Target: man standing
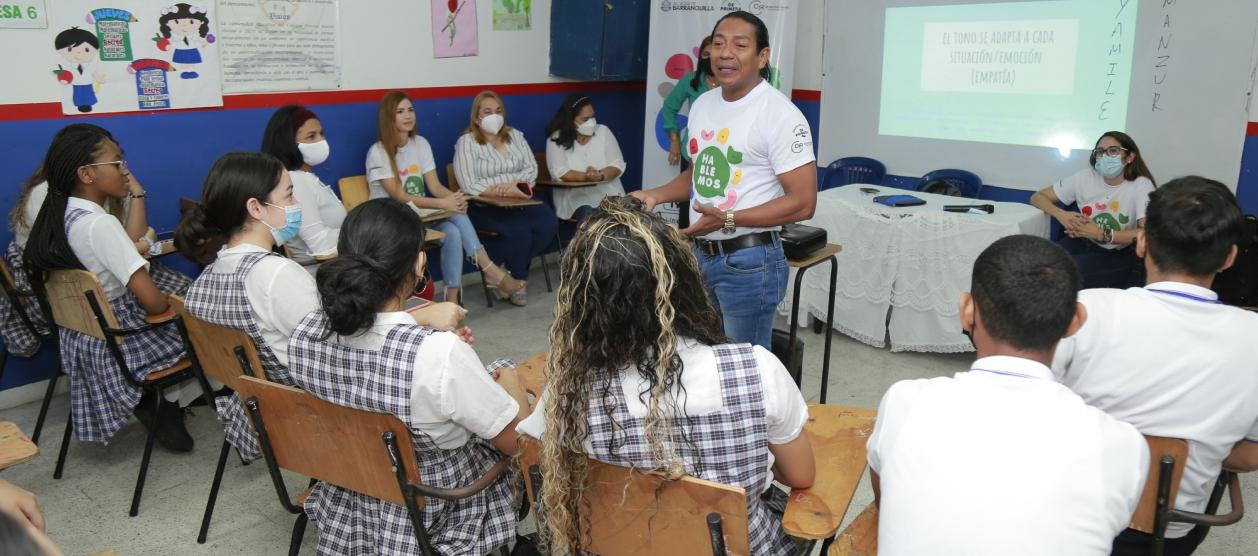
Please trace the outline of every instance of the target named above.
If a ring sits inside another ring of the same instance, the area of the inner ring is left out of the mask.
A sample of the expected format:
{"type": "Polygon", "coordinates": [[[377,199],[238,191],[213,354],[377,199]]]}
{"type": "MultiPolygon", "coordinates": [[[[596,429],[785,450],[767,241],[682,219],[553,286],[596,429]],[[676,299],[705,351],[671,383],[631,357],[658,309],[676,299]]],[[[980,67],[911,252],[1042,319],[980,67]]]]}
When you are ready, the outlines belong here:
{"type": "MultiPolygon", "coordinates": [[[[1187,440],[1189,453],[1174,507],[1191,512],[1203,512],[1213,483],[1223,466],[1240,472],[1258,469],[1258,363],[1253,350],[1258,341],[1258,314],[1221,304],[1210,286],[1216,274],[1232,265],[1243,230],[1243,217],[1234,195],[1220,182],[1190,175],[1167,183],[1150,194],[1145,227],[1137,231],[1135,251],[1144,261],[1148,283],[1144,288],[1083,290],[1078,297],[1090,317],[1076,335],[1063,341],[1051,366],[1057,379],[1094,406],[1134,426],[1143,434],[1187,440]]],[[[1166,530],[1165,555],[1182,556],[1191,554],[1209,531],[1204,527],[1172,522],[1166,530]]],[[[1129,529],[1115,539],[1113,555],[1149,554],[1151,536],[1129,529]]]]}
{"type": "Polygon", "coordinates": [[[681,232],[695,238],[695,251],[710,296],[722,314],[725,332],[732,340],[769,348],[774,314],[785,293],[788,270],[778,231],[782,225],[810,218],[815,210],[817,188],[811,131],[801,112],[766,80],[770,53],[768,29],[758,17],[742,10],[723,15],[714,28],[709,56],[718,86],[695,100],[689,113],[687,150],[693,162],[691,168],[660,188],[633,192],[649,211],[658,203],[690,201],[690,225],[681,232]]]}

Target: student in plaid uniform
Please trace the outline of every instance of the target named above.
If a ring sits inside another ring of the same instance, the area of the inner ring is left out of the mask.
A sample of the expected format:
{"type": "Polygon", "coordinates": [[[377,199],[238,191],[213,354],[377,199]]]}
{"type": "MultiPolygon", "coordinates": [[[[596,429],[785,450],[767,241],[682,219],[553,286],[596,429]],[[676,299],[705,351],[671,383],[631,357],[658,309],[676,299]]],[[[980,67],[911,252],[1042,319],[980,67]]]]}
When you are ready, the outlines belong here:
{"type": "Polygon", "coordinates": [[[808,416],[805,401],[784,367],[766,349],[748,344],[730,344],[723,335],[721,320],[705,293],[696,259],[677,231],[629,197],[605,198],[584,223],[563,257],[545,392],[532,415],[517,427],[521,433],[542,439],[542,503],[546,533],[555,552],[582,553],[590,520],[581,503],[581,490],[587,480],[587,458],[677,477],[689,475],[746,489],[751,552],[758,554],[789,554],[793,549],[780,524],[786,494],[771,485],[775,474],[790,487],[809,487],[816,476],[811,447],[802,430],[808,416]]]}
{"type": "MultiPolygon", "coordinates": [[[[46,272],[61,269],[86,269],[98,278],[121,328],[144,326],[146,315],[160,315],[170,310],[165,296],[149,273],[149,263],[142,258],[120,221],[106,212],[103,206],[108,199],[123,199],[130,191],[130,174],[121,149],[107,130],[91,124],[73,124],[60,131],[48,149],[42,169],[48,181],[48,194],[31,229],[23,259],[32,281],[40,289],[46,272]]],[[[104,342],[70,330],[59,329],[62,370],[70,377],[73,426],[79,440],[106,442],[129,420],[129,415],[141,402],[141,392],[122,377],[104,342]]],[[[185,348],[174,326],[161,326],[129,338],[120,345],[129,369],[137,379],[176,362],[185,355],[185,348]]],[[[183,424],[183,413],[177,404],[166,400],[145,400],[159,405],[158,422],[144,424],[157,427],[157,441],[172,451],[190,451],[194,445],[183,424]]],[[[136,411],[143,422],[149,419],[150,411],[136,411]]],[[[179,390],[171,390],[166,397],[179,397],[179,390]]]]}
{"type": "MultiPolygon", "coordinates": [[[[9,224],[14,237],[3,255],[13,271],[15,283],[20,290],[30,291],[30,284],[26,275],[22,253],[36,218],[48,194],[48,183],[41,166],[26,180],[10,213],[9,224]]],[[[104,207],[108,212],[119,219],[139,254],[145,255],[149,252],[155,233],[148,225],[145,208],[146,192],[133,174],[129,174],[128,193],[122,199],[107,198],[104,207]]],[[[33,355],[39,346],[38,340],[11,310],[7,299],[0,298],[0,331],[10,352],[24,356],[33,355]]],[[[191,278],[154,260],[149,262],[149,274],[160,290],[167,293],[182,293],[191,282],[191,278]]],[[[26,309],[32,322],[40,328],[45,324],[46,318],[33,304],[26,309]]]]}
{"type": "MultiPolygon", "coordinates": [[[[504,456],[518,452],[515,425],[527,414],[527,399],[513,367],[506,367],[487,372],[470,346],[457,335],[420,325],[403,309],[405,301],[424,279],[423,222],[406,204],[390,199],[373,199],[352,210],[340,230],[337,259],[322,265],[316,277],[322,310],[311,313],[297,327],[289,343],[289,368],[295,383],[317,397],[352,408],[393,414],[409,426],[416,449],[419,482],[434,487],[460,487],[474,482],[504,456]]],[[[414,532],[405,508],[320,482],[305,503],[306,514],[319,530],[318,554],[418,554],[414,532]]],[[[507,474],[476,495],[455,502],[426,498],[421,515],[437,554],[485,554],[505,544],[514,535],[516,522],[511,474],[507,474]]]]}
{"type": "MultiPolygon", "coordinates": [[[[256,346],[266,375],[271,381],[293,386],[287,367],[289,338],[300,320],[319,306],[314,279],[298,263],[274,253],[273,248],[292,239],[293,228],[288,227],[287,212],[301,209],[295,198],[289,173],[276,158],[262,153],[229,153],[215,162],[204,184],[200,204],[185,215],[176,232],[176,243],[191,258],[195,258],[207,242],[225,241],[215,261],[208,265],[188,290],[185,301],[188,312],[212,324],[245,331],[256,346]]],[[[226,429],[228,440],[247,461],[261,456],[238,397],[234,395],[216,399],[217,412],[226,429]]]]}

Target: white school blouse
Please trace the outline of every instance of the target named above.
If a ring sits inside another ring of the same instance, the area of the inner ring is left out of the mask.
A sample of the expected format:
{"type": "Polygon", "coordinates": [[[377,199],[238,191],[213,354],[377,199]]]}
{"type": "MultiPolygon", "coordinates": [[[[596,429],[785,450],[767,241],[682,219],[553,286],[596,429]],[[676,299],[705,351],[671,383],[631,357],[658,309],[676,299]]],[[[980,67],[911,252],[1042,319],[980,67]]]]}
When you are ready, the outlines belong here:
{"type": "MultiPolygon", "coordinates": [[[[320,307],[315,280],[305,269],[293,260],[283,257],[265,257],[256,263],[246,276],[244,282],[245,294],[249,304],[251,315],[259,328],[262,338],[282,365],[288,366],[287,349],[289,340],[295,328],[306,315],[320,307]]],[[[218,252],[214,268],[216,272],[227,274],[235,272],[243,257],[250,253],[267,252],[260,247],[250,244],[242,244],[231,247],[225,247],[218,252]]]]}
{"type": "Polygon", "coordinates": [[[75,209],[87,210],[90,214],[82,217],[69,229],[68,242],[73,252],[88,272],[94,274],[100,282],[108,299],[113,300],[127,293],[127,284],[134,273],[141,268],[148,269],[148,263],[138,252],[119,220],[105,211],[102,206],[83,198],[69,196],[66,214],[75,209]]]}

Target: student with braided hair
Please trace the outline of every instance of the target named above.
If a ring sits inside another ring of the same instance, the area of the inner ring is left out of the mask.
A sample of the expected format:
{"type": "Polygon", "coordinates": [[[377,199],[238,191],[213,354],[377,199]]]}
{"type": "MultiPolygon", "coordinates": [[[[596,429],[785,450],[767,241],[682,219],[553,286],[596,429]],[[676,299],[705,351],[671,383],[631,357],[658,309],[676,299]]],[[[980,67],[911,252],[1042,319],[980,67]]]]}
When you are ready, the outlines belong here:
{"type": "MultiPolygon", "coordinates": [[[[289,341],[289,369],[296,384],[318,398],[347,407],[395,415],[409,427],[417,455],[419,483],[436,488],[456,488],[473,483],[505,456],[518,453],[516,425],[527,413],[527,398],[513,367],[495,361],[488,373],[470,346],[454,334],[422,325],[403,309],[406,300],[425,280],[424,223],[404,202],[381,198],[367,201],[351,211],[341,227],[336,259],[324,264],[315,277],[322,308],[303,318],[289,341]]],[[[318,553],[322,555],[373,554],[418,554],[414,532],[406,508],[320,482],[305,502],[305,515],[319,528],[318,553]]],[[[509,472],[485,489],[467,498],[452,501],[426,498],[421,517],[437,554],[487,554],[512,539],[517,521],[509,472]]]]}
{"type": "MultiPolygon", "coordinates": [[[[43,161],[43,173],[48,182],[48,194],[30,231],[23,257],[31,283],[40,291],[50,270],[84,269],[96,276],[122,329],[145,326],[145,315],[162,315],[170,311],[166,296],[149,272],[150,264],[141,256],[120,221],[106,212],[103,205],[110,199],[120,200],[129,194],[131,177],[122,149],[107,130],[91,124],[71,124],[56,135],[43,161]]],[[[133,409],[147,427],[157,426],[156,441],[174,452],[190,451],[194,444],[183,425],[183,412],[176,404],[166,400],[146,400],[144,404],[159,404],[157,423],[149,422],[151,409],[140,410],[141,391],[122,377],[104,341],[64,328],[59,328],[61,367],[71,380],[71,422],[79,440],[107,443],[128,420],[133,409]]],[[[156,370],[170,366],[185,355],[185,347],[175,326],[161,326],[130,336],[121,345],[121,352],[136,380],[156,370]]],[[[195,390],[191,387],[167,392],[167,397],[177,396],[188,402],[192,401],[178,394],[195,390]]]]}
{"type": "Polygon", "coordinates": [[[747,343],[731,344],[722,332],[722,320],[705,294],[698,263],[678,232],[631,197],[608,197],[587,218],[563,256],[547,372],[548,384],[533,413],[519,427],[520,433],[541,439],[543,530],[554,553],[582,553],[590,520],[581,501],[582,488],[588,485],[588,458],[677,478],[685,474],[746,489],[751,551],[756,554],[787,554],[793,549],[780,524],[786,494],[772,485],[775,474],[786,486],[810,487],[816,475],[811,447],[802,430],[808,416],[806,403],[783,365],[767,350],[747,343]]]}

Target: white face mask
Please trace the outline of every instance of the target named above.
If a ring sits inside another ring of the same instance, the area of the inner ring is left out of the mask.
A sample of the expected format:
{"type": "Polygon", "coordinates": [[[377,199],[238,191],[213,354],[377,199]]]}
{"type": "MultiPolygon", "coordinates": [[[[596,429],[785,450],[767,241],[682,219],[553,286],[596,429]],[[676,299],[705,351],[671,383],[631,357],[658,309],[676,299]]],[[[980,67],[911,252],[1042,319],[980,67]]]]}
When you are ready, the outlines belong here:
{"type": "Polygon", "coordinates": [[[593,136],[597,128],[597,123],[596,118],[592,117],[581,124],[577,126],[577,132],[582,135],[587,136],[593,136]]]}
{"type": "Polygon", "coordinates": [[[311,166],[316,166],[326,161],[330,153],[330,146],[327,140],[325,139],[314,143],[298,143],[297,146],[303,157],[304,162],[311,166]]]}
{"type": "Polygon", "coordinates": [[[505,122],[504,117],[500,114],[490,114],[482,118],[479,124],[480,128],[485,132],[491,135],[497,134],[503,127],[505,122]]]}

